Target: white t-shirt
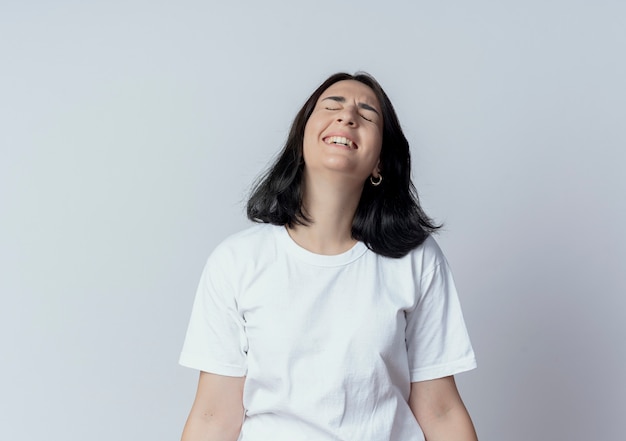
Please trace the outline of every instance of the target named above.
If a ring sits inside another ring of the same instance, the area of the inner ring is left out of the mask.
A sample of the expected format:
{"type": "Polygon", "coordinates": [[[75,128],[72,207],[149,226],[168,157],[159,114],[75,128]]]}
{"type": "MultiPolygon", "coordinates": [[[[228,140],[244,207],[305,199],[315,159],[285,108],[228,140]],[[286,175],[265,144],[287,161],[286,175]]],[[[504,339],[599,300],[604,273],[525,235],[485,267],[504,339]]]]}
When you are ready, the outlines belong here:
{"type": "Polygon", "coordinates": [[[331,256],[314,254],[296,245],[284,228],[266,224],[258,224],[228,238],[217,247],[209,258],[199,285],[180,361],[185,366],[226,376],[246,376],[243,401],[246,412],[240,441],[302,441],[307,440],[422,441],[424,437],[407,403],[411,382],[438,378],[473,369],[476,365],[451,273],[442,252],[432,237],[404,257],[397,259],[377,255],[360,242],[345,253],[331,256]]]}

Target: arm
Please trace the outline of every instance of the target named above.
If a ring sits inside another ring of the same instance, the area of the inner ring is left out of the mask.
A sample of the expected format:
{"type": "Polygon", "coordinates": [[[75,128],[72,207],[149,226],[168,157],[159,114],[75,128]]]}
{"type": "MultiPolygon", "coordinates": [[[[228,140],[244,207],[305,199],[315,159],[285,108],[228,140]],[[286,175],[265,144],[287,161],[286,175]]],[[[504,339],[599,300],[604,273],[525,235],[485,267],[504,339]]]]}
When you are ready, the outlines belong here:
{"type": "Polygon", "coordinates": [[[477,436],[470,417],[459,395],[453,376],[412,383],[409,401],[411,409],[424,433],[426,441],[477,441],[477,436]]]}
{"type": "Polygon", "coordinates": [[[239,435],[244,415],[243,400],[243,388],[245,377],[231,377],[201,372],[198,384],[197,393],[188,418],[184,428],[181,441],[236,441],[239,435]]]}

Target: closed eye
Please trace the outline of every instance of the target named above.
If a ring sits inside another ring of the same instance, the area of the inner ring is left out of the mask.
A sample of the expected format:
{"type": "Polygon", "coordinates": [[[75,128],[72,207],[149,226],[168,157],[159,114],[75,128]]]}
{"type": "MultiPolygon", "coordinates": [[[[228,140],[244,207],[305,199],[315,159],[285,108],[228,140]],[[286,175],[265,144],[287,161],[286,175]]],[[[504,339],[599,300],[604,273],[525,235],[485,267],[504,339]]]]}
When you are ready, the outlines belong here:
{"type": "Polygon", "coordinates": [[[359,115],[364,119],[369,122],[373,122],[373,119],[371,119],[361,114],[359,115]]]}

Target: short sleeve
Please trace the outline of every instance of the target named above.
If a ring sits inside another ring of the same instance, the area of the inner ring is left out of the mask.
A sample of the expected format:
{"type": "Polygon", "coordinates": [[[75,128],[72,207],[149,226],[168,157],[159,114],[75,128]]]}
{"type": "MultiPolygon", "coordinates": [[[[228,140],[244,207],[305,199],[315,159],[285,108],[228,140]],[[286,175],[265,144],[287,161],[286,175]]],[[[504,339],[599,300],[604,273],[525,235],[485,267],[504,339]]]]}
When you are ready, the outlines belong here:
{"type": "Polygon", "coordinates": [[[247,343],[243,318],[238,311],[236,299],[236,284],[233,277],[233,267],[229,263],[228,257],[216,250],[208,260],[202,274],[196,294],[188,327],[179,363],[184,366],[221,375],[232,376],[245,376],[247,371],[246,364],[247,343]]]}
{"type": "Polygon", "coordinates": [[[423,381],[452,375],[475,368],[476,361],[462,313],[461,308],[453,278],[447,262],[439,248],[435,245],[438,255],[432,267],[424,272],[418,284],[418,300],[415,307],[406,314],[407,323],[406,338],[411,382],[423,381]]]}

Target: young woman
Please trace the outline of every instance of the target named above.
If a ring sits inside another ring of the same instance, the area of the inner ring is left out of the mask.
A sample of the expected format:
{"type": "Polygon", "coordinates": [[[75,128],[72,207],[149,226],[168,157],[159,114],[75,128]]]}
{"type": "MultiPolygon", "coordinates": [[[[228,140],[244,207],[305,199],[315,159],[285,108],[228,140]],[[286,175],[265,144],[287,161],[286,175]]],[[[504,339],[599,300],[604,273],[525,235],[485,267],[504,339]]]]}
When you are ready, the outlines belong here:
{"type": "Polygon", "coordinates": [[[421,209],[411,181],[409,147],[391,103],[381,86],[368,74],[339,74],[332,75],[314,92],[297,115],[281,155],[256,186],[248,202],[248,217],[259,224],[225,239],[210,256],[199,285],[180,362],[201,371],[196,397],[183,433],[183,440],[292,441],[296,440],[429,441],[477,440],[474,428],[456,388],[453,375],[476,367],[449,266],[431,234],[437,228],[421,209]]]}

